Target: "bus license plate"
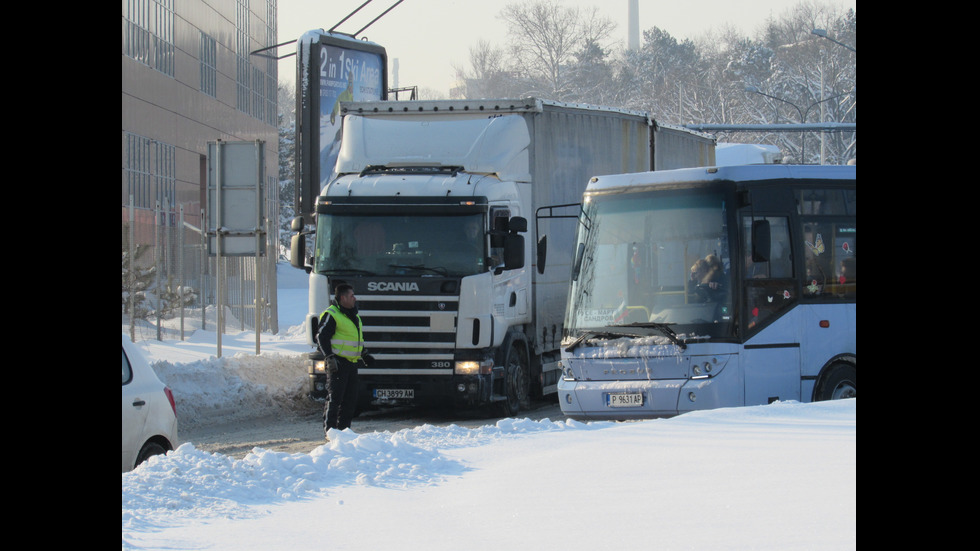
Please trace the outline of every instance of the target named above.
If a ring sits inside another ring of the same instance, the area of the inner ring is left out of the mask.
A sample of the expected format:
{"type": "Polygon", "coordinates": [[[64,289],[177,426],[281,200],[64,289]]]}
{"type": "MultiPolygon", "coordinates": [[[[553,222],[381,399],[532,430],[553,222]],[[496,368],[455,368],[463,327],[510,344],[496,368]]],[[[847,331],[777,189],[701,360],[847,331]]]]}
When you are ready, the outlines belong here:
{"type": "Polygon", "coordinates": [[[626,393],[606,394],[606,403],[607,407],[635,407],[643,405],[643,394],[638,392],[636,393],[626,393]]]}
{"type": "Polygon", "coordinates": [[[375,399],[414,399],[414,389],[374,389],[373,394],[375,399]]]}

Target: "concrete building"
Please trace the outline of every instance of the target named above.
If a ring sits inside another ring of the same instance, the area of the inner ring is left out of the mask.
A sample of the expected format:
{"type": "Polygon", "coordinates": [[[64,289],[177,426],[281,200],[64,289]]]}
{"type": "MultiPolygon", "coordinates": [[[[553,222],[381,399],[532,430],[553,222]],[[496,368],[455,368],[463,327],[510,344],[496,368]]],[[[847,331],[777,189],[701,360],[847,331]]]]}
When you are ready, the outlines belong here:
{"type": "MultiPolygon", "coordinates": [[[[277,0],[122,0],[122,204],[124,229],[132,225],[133,241],[161,248],[161,227],[181,229],[166,233],[180,236],[170,239],[201,248],[201,228],[206,228],[207,149],[209,141],[264,141],[266,211],[273,234],[278,223],[277,60],[252,53],[277,43],[277,0]]],[[[156,253],[168,265],[157,268],[173,274],[170,257],[156,253]]],[[[203,295],[208,282],[200,280],[196,286],[203,295]]],[[[276,258],[275,235],[268,256],[276,258]]],[[[204,258],[198,274],[210,271],[204,258]]]]}

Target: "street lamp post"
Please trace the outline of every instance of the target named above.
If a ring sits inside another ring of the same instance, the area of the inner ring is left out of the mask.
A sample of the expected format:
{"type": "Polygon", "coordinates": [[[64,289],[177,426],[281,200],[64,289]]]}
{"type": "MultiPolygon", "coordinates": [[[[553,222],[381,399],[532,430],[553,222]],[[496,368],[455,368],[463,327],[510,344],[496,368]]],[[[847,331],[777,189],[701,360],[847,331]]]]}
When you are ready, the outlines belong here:
{"type": "MultiPolygon", "coordinates": [[[[748,92],[753,92],[771,99],[785,103],[795,108],[798,112],[800,116],[800,121],[801,125],[805,125],[810,110],[814,107],[828,101],[850,94],[852,92],[846,92],[818,100],[807,107],[805,111],[793,103],[781,98],[764,93],[754,86],[746,86],[745,89],[748,92]]],[[[801,134],[801,141],[800,164],[806,164],[805,151],[805,130],[801,134]]],[[[778,110],[777,112],[777,122],[778,120],[778,110]]],[[[821,165],[823,162],[821,155],[821,165]]]]}
{"type": "MultiPolygon", "coordinates": [[[[800,118],[800,123],[802,124],[806,123],[804,113],[798,106],[793,103],[781,98],[764,93],[755,86],[745,86],[745,91],[756,93],[765,97],[788,104],[793,107],[798,111],[800,118]]],[[[800,163],[805,165],[805,132],[801,132],[801,142],[800,163]]],[[[778,109],[776,112],[778,123],[778,109]]]]}
{"type": "Polygon", "coordinates": [[[840,42],[828,36],[827,31],[823,29],[813,29],[810,33],[829,40],[841,46],[850,50],[856,54],[856,49],[853,47],[846,44],[840,42]]]}

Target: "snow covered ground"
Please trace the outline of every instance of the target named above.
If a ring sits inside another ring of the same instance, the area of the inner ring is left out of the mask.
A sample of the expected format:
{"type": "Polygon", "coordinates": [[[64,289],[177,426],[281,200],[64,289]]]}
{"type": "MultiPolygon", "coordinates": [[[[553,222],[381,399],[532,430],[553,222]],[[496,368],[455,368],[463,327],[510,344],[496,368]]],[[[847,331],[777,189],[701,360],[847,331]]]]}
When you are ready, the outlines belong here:
{"type": "MultiPolygon", "coordinates": [[[[793,402],[692,413],[664,420],[582,423],[564,419],[508,419],[476,429],[424,426],[393,432],[357,434],[356,429],[333,433],[329,442],[307,454],[288,454],[256,448],[242,460],[198,450],[191,441],[122,475],[122,549],[337,550],[394,549],[402,550],[519,549],[529,550],[818,549],[856,549],[856,399],[812,404],[793,402]]],[[[306,309],[305,276],[286,265],[279,270],[280,335],[261,334],[259,357],[255,356],[255,333],[223,334],[221,359],[216,357],[216,334],[197,330],[184,341],[143,341],[140,346],[163,381],[175,391],[180,426],[237,419],[243,410],[277,412],[302,392],[305,375],[289,357],[307,352],[299,327],[306,309]]]]}

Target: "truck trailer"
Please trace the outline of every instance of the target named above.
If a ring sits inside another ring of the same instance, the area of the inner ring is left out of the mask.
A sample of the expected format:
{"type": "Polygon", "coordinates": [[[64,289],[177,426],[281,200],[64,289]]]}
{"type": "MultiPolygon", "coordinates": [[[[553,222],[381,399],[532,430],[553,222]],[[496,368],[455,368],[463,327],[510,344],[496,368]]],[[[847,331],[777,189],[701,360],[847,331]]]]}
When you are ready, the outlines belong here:
{"type": "Polygon", "coordinates": [[[341,104],[344,128],[334,177],[324,184],[316,200],[312,229],[300,215],[293,222],[291,264],[310,273],[309,310],[306,320],[307,341],[314,349],[307,359],[311,398],[326,399],[325,361],[313,340],[321,313],[328,307],[335,287],[342,282],[353,286],[364,327],[365,348],[375,361],[359,370],[359,410],[380,406],[425,405],[459,408],[494,406],[504,415],[514,415],[533,398],[556,392],[559,375],[560,346],[578,214],[560,214],[580,202],[590,176],[714,164],[714,137],[689,130],[657,124],[646,112],[532,99],[349,102],[341,104]],[[307,255],[305,241],[312,232],[313,250],[307,255]]]}

